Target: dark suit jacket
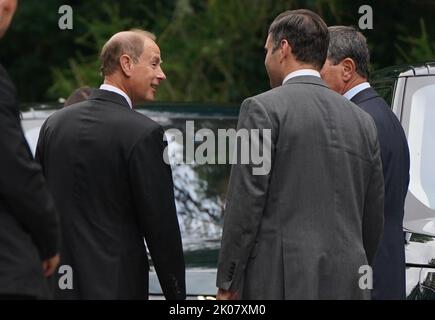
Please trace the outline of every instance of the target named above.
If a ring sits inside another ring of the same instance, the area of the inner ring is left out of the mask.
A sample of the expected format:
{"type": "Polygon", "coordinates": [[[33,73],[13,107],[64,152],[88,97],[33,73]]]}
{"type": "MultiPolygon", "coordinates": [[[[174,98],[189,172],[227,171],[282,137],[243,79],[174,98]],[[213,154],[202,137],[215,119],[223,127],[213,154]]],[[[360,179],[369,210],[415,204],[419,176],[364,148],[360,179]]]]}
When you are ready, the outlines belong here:
{"type": "Polygon", "coordinates": [[[225,211],[223,235],[218,267],[217,286],[224,289],[238,290],[244,299],[368,299],[371,291],[359,289],[360,266],[371,264],[381,236],[383,223],[383,195],[384,191],[379,147],[375,125],[371,117],[340,95],[328,89],[321,79],[311,76],[299,76],[289,80],[283,85],[244,101],[240,112],[238,129],[271,129],[271,172],[266,175],[252,175],[253,164],[237,164],[232,167],[225,211]]]}
{"type": "Polygon", "coordinates": [[[61,264],[72,266],[74,285],[73,290],[56,290],[57,298],[74,299],[148,299],[148,273],[149,267],[144,238],[147,244],[164,293],[167,299],[183,299],[185,295],[185,267],[178,221],[175,207],[171,169],[162,159],[165,146],[162,127],[145,116],[132,110],[121,95],[103,90],[95,90],[87,101],[60,110],[48,118],[41,129],[37,150],[37,156],[59,209],[63,230],[63,239],[61,264]]]}
{"type": "Polygon", "coordinates": [[[384,232],[374,263],[374,289],[372,293],[372,299],[405,299],[405,261],[403,228],[404,204],[409,182],[409,169],[410,163],[408,146],[405,134],[400,123],[387,104],[376,92],[373,88],[367,88],[353,97],[352,101],[373,117],[377,128],[380,145],[385,185],[384,232]]]}
{"type": "Polygon", "coordinates": [[[53,256],[58,252],[60,235],[58,219],[53,200],[47,189],[40,167],[33,159],[20,124],[19,111],[15,88],[4,68],[0,64],[0,218],[0,294],[10,294],[29,295],[44,298],[49,297],[48,284],[42,273],[42,261],[53,256]]]}

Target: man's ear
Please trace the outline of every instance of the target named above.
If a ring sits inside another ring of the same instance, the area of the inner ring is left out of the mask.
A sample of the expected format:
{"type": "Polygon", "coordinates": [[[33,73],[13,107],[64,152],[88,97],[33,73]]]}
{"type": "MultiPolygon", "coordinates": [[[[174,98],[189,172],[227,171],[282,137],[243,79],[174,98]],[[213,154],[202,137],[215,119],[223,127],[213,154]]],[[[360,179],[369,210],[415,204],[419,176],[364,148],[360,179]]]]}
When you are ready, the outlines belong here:
{"type": "Polygon", "coordinates": [[[344,81],[347,82],[351,80],[354,76],[356,72],[356,65],[352,58],[346,58],[344,59],[343,59],[341,63],[343,67],[342,72],[342,76],[344,81]]]}
{"type": "Polygon", "coordinates": [[[289,54],[291,54],[292,50],[291,46],[290,45],[287,40],[283,39],[282,39],[280,43],[279,52],[280,50],[280,55],[279,59],[281,63],[284,59],[286,59],[289,54]]]}
{"type": "Polygon", "coordinates": [[[129,55],[125,54],[124,54],[119,57],[119,62],[122,73],[123,72],[126,77],[130,77],[132,75],[132,71],[134,67],[133,64],[134,64],[132,59],[129,55]]]}

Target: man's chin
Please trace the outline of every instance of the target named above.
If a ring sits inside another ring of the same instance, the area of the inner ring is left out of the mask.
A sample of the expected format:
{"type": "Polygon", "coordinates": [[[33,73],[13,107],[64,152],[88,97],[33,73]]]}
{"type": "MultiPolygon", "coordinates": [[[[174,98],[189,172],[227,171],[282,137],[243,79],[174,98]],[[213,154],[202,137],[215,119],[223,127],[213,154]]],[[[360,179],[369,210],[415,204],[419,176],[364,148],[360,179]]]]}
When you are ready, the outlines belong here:
{"type": "Polygon", "coordinates": [[[155,99],[155,94],[151,94],[146,97],[146,101],[154,101],[155,99]]]}
{"type": "Polygon", "coordinates": [[[141,104],[148,102],[151,102],[155,100],[155,94],[153,93],[147,93],[146,95],[142,97],[138,103],[141,104]]]}
{"type": "Polygon", "coordinates": [[[147,92],[146,99],[148,101],[154,101],[155,99],[156,94],[156,90],[152,89],[154,90],[149,90],[151,91],[147,92]]]}

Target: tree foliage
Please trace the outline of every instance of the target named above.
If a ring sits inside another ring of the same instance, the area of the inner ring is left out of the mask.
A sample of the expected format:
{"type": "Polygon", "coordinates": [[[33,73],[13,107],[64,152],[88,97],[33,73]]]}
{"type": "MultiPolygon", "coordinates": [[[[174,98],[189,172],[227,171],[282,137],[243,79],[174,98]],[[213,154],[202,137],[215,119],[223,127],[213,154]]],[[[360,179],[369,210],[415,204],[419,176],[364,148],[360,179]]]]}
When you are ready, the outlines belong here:
{"type": "Polygon", "coordinates": [[[434,59],[435,48],[435,25],[430,23],[435,13],[435,2],[427,0],[385,0],[381,1],[313,0],[166,0],[154,1],[146,0],[78,1],[48,0],[40,1],[22,0],[10,31],[0,45],[0,61],[7,66],[18,87],[23,101],[46,101],[68,96],[75,88],[85,85],[96,87],[101,83],[98,56],[103,43],[116,32],[133,28],[144,28],[157,34],[164,62],[162,66],[167,76],[159,91],[159,99],[166,101],[239,102],[246,97],[268,89],[268,81],[264,66],[264,45],[269,25],[276,15],[287,9],[306,8],[314,10],[324,18],[328,25],[340,24],[358,26],[359,15],[358,10],[362,4],[372,5],[374,15],[374,29],[362,31],[368,38],[374,69],[404,63],[434,59]],[[59,17],[58,8],[64,4],[71,5],[74,11],[74,30],[60,31],[57,25],[59,17]]]}

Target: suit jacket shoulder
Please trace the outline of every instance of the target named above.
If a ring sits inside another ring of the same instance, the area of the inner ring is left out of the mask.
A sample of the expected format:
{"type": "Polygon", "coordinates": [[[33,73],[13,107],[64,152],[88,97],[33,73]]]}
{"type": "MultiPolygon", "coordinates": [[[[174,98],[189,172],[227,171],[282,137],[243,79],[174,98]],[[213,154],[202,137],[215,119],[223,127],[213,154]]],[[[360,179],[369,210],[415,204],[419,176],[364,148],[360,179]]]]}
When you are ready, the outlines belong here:
{"type": "Polygon", "coordinates": [[[281,122],[285,119],[292,117],[297,118],[299,122],[309,121],[310,115],[320,112],[329,118],[328,113],[333,112],[338,112],[342,114],[342,117],[347,118],[362,130],[363,130],[373,145],[377,138],[376,127],[372,117],[352,102],[327,87],[325,83],[320,78],[312,76],[300,76],[291,79],[281,86],[275,88],[245,100],[244,105],[253,100],[265,109],[270,118],[274,128],[279,128],[281,122]]]}
{"type": "Polygon", "coordinates": [[[156,130],[162,130],[162,127],[155,121],[137,111],[131,109],[124,98],[119,94],[104,90],[95,89],[91,94],[88,100],[62,109],[55,113],[46,120],[47,126],[57,125],[57,123],[66,123],[67,118],[72,120],[82,117],[88,117],[94,121],[101,121],[101,127],[105,130],[113,130],[119,133],[120,136],[129,139],[136,140],[150,134],[156,130]]]}

